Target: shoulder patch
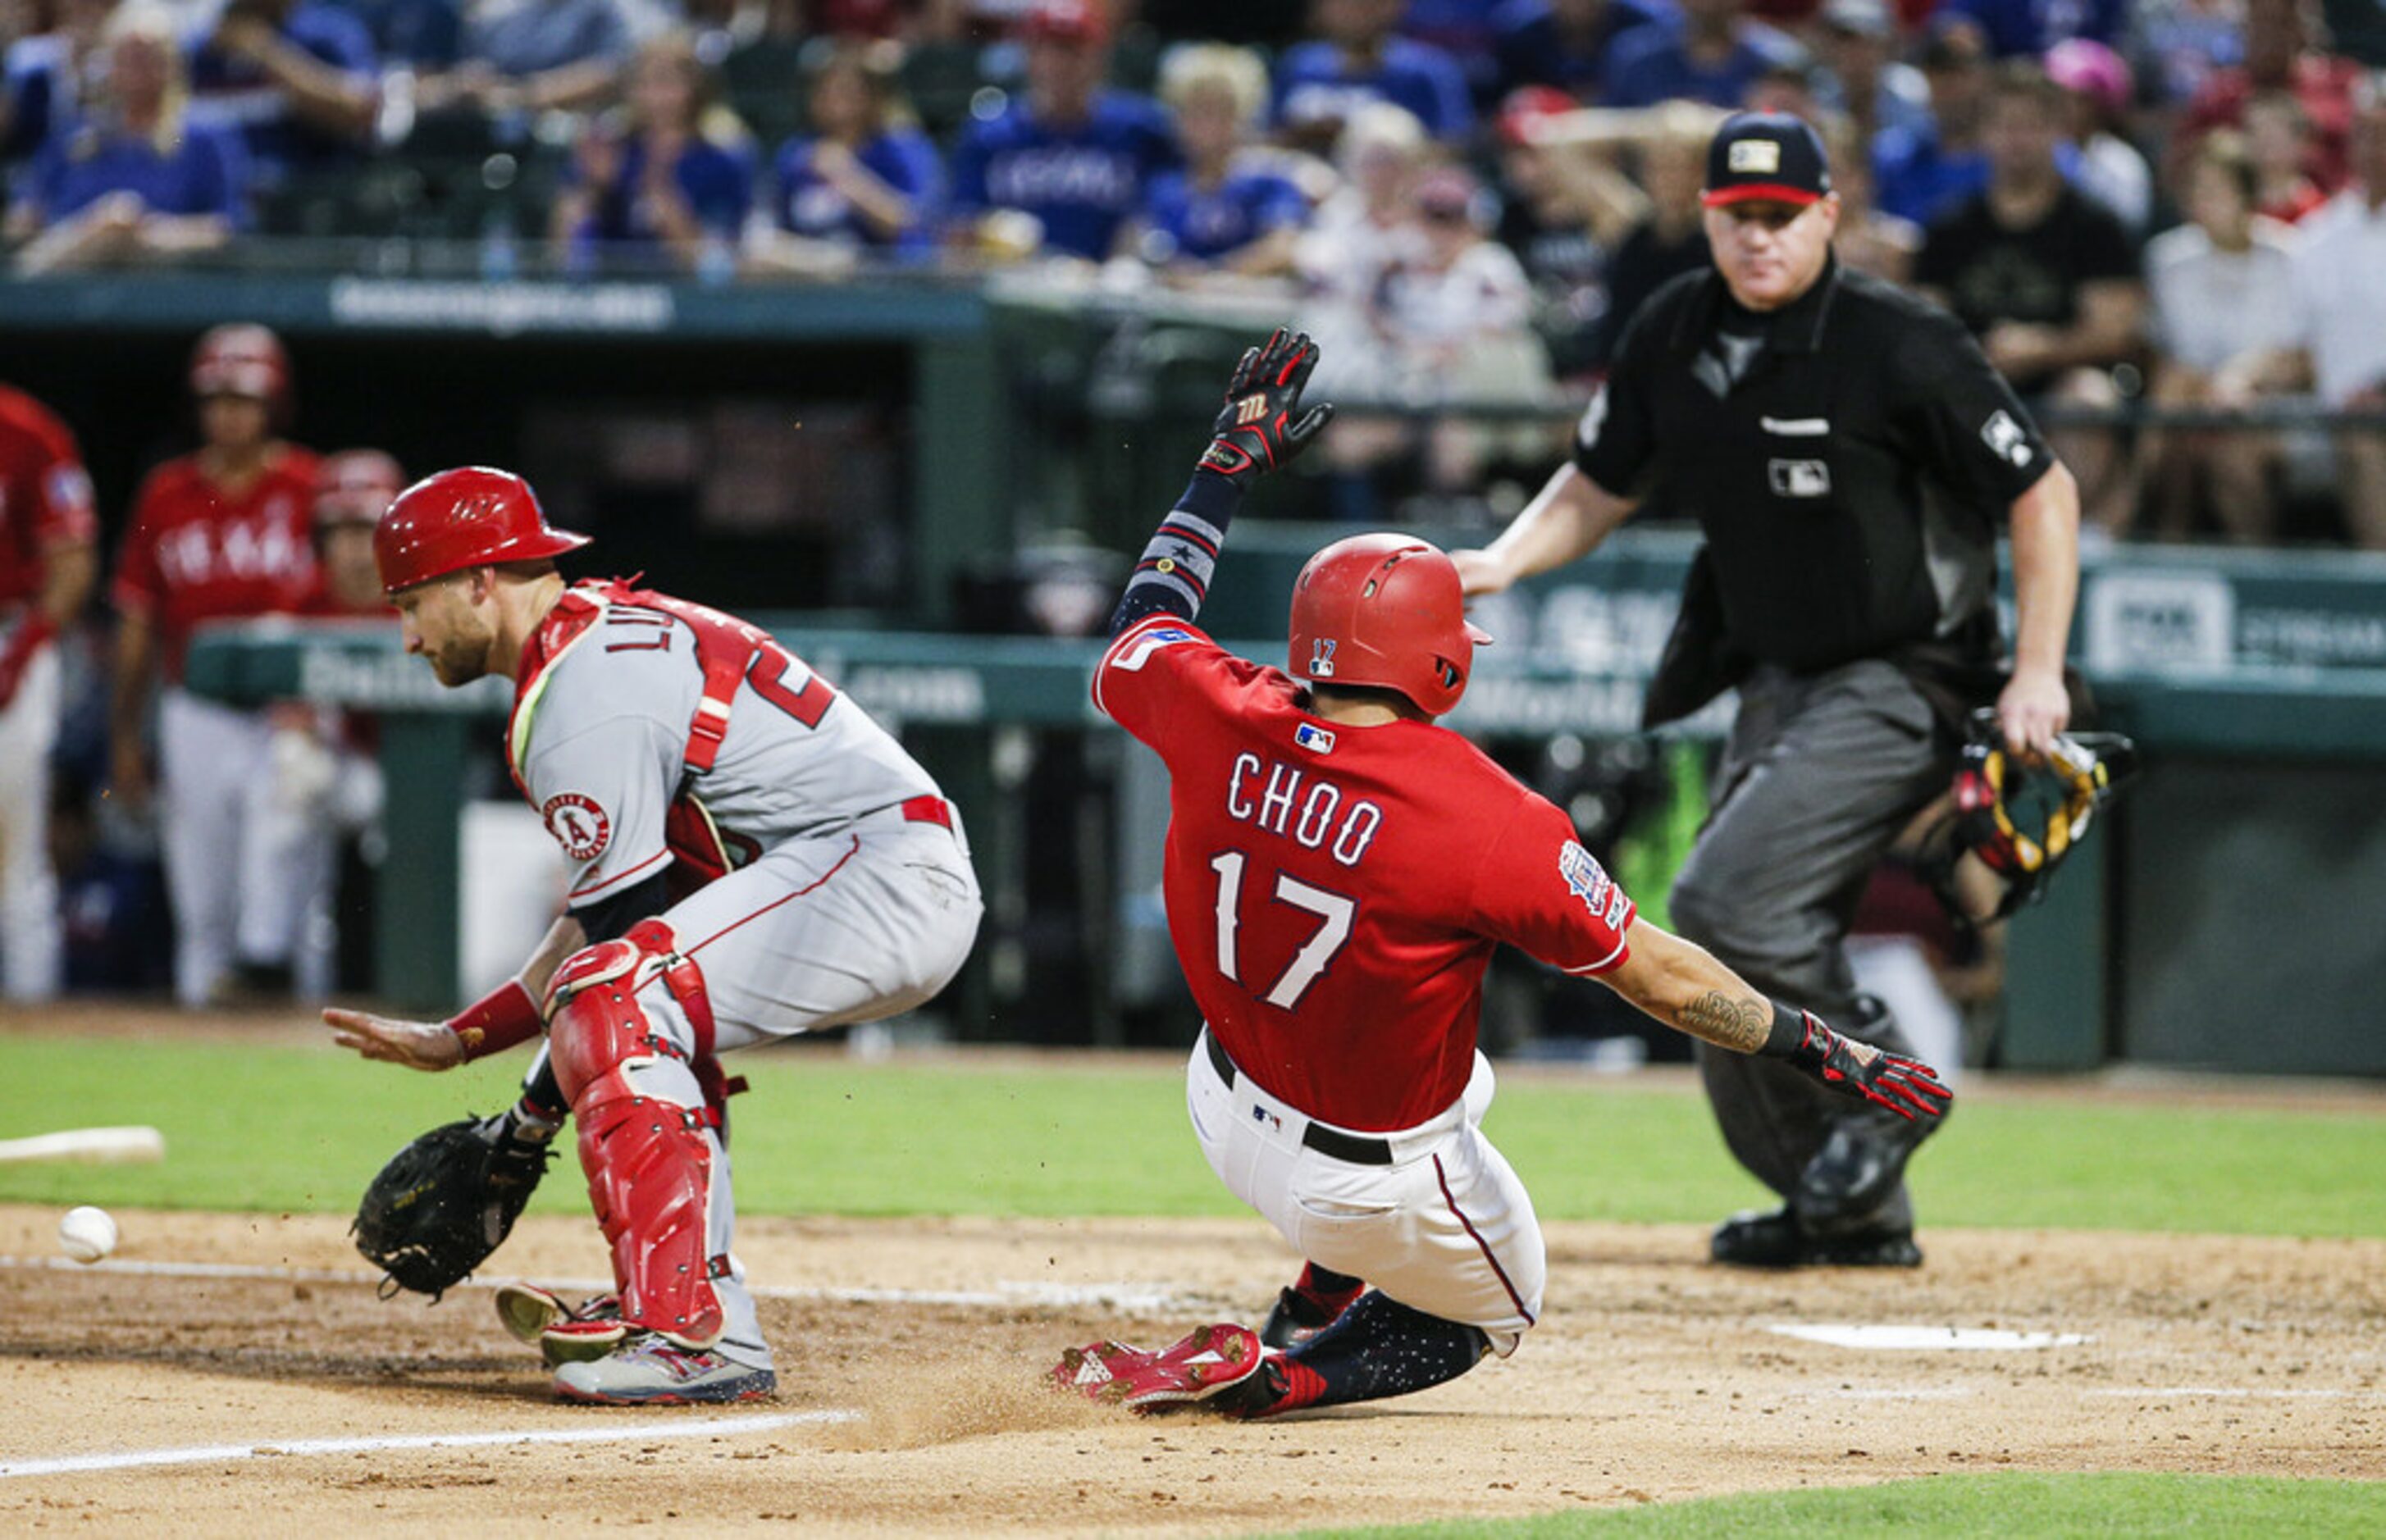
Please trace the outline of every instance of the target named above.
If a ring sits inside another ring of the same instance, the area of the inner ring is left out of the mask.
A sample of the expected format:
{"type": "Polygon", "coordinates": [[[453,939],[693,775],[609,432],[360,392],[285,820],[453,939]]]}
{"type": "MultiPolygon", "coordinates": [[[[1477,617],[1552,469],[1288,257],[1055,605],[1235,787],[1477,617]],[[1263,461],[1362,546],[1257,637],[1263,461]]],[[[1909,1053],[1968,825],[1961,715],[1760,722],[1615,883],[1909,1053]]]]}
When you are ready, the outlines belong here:
{"type": "Polygon", "coordinates": [[[1980,429],[1980,437],[1992,453],[2016,466],[2026,465],[2032,455],[2026,432],[2008,412],[1999,407],[1980,429]]]}
{"type": "Polygon", "coordinates": [[[1593,918],[1605,921],[1609,920],[1609,897],[1612,892],[1620,898],[1621,895],[1598,861],[1578,842],[1569,841],[1559,851],[1558,869],[1570,892],[1580,900],[1593,918]]]}
{"type": "Polygon", "coordinates": [[[595,800],[578,793],[561,793],[548,798],[540,808],[542,820],[571,860],[584,864],[599,857],[609,844],[609,817],[595,800]]]}
{"type": "Polygon", "coordinates": [[[1197,633],[1182,627],[1158,626],[1136,634],[1131,644],[1111,659],[1110,668],[1121,671],[1138,671],[1144,667],[1154,651],[1162,647],[1194,641],[1197,633]]]}

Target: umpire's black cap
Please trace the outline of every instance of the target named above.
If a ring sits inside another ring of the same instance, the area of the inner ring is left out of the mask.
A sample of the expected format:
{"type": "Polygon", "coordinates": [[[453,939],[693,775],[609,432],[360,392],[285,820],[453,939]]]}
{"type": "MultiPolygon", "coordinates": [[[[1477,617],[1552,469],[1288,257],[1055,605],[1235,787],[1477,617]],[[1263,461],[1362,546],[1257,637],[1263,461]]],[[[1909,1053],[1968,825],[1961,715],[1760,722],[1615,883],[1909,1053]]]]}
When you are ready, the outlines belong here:
{"type": "Polygon", "coordinates": [[[1800,118],[1785,113],[1740,113],[1727,119],[1717,131],[1710,145],[1702,202],[1708,207],[1760,199],[1792,205],[1813,204],[1833,191],[1825,149],[1816,131],[1800,118]]]}

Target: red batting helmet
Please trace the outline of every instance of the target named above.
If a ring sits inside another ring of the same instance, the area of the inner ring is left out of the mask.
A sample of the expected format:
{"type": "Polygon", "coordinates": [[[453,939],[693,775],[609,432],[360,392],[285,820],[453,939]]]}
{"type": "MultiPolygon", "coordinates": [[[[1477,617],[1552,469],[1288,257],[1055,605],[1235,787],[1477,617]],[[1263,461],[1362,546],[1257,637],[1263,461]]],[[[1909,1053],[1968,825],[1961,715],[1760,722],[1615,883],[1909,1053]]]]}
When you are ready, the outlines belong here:
{"type": "Polygon", "coordinates": [[[1327,545],[1312,557],[1297,579],[1290,614],[1290,669],[1296,677],[1325,684],[1380,687],[1399,693],[1429,715],[1443,716],[1456,706],[1470,677],[1474,645],[1491,642],[1490,636],[1465,620],[1461,580],[1450,557],[1425,541],[1395,532],[1355,535],[1327,545]]]}
{"type": "Polygon", "coordinates": [[[397,461],[381,450],[353,449],[326,456],[320,467],[314,490],[313,519],[318,527],[354,523],[375,524],[406,485],[397,461]]]}
{"type": "Polygon", "coordinates": [[[292,376],[287,354],[274,332],[254,322],[216,326],[202,336],[194,352],[191,369],[191,390],[200,399],[222,394],[260,399],[278,407],[286,404],[292,376]]]}
{"type": "Polygon", "coordinates": [[[440,471],[402,491],[381,517],[374,533],[375,558],[385,590],[391,594],[466,568],[552,558],[589,544],[588,536],[549,526],[529,482],[510,472],[482,467],[464,467],[440,471]]]}

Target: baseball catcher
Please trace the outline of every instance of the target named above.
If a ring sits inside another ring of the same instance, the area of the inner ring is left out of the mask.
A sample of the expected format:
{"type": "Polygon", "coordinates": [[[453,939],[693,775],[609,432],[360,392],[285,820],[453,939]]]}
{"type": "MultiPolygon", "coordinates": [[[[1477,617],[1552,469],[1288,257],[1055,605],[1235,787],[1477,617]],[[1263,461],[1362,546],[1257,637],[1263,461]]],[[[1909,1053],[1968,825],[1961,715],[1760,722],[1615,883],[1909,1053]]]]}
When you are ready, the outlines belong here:
{"type": "Polygon", "coordinates": [[[892,1015],[933,998],[965,960],[983,908],[959,817],[931,779],[878,724],[762,630],[714,609],[615,581],[566,585],[553,563],[587,539],[549,526],[528,483],[503,470],[465,468],[437,473],[399,495],[374,529],[377,569],[413,652],[450,687],[494,674],[516,683],[505,744],[509,770],[573,867],[565,909],[517,977],[443,1023],[326,1010],[338,1042],[368,1058],[438,1070],[546,1035],[518,1105],[498,1116],[436,1131],[399,1156],[376,1182],[358,1222],[358,1242],[398,1285],[435,1292],[466,1274],[499,1243],[537,1180],[546,1142],[571,1117],[595,1214],[611,1250],[616,1293],[571,1310],[546,1290],[509,1287],[497,1302],[508,1327],[539,1345],[563,1398],[615,1404],[735,1401],[773,1392],[774,1365],[735,1254],[724,1098],[735,1089],[717,1056],[774,1038],[892,1015]]]}
{"type": "Polygon", "coordinates": [[[1332,414],[1300,398],[1317,355],[1307,337],[1278,332],[1237,368],[1210,447],[1125,587],[1092,688],[1095,705],[1161,755],[1172,776],[1163,890],[1173,945],[1206,1023],[1187,1063],[1187,1110],[1212,1171],[1310,1260],[1295,1289],[1308,1320],[1280,1310],[1265,1333],[1214,1323],[1156,1353],[1105,1341],[1068,1351],[1051,1374],[1059,1385],[1143,1410],[1199,1402],[1247,1418],[1401,1395],[1457,1377],[1490,1353],[1511,1354],[1541,1312],[1545,1248],[1528,1193],[1479,1128],[1495,1084],[1476,1040],[1484,970],[1503,943],[1573,974],[1596,977],[1660,1020],[1736,1054],[1770,1056],[1829,1090],[1905,1119],[1938,1120],[1951,1098],[1927,1065],[1842,1036],[1811,1013],[1768,998],[1702,949],[1652,926],[1583,846],[1564,814],[1435,720],[1459,705],[1486,634],[1466,620],[1455,565],[1428,543],[1395,533],[1361,534],[1325,546],[1304,566],[1291,596],[1288,671],[1237,658],[1193,626],[1235,509],[1250,483],[1301,452],[1332,414]]]}

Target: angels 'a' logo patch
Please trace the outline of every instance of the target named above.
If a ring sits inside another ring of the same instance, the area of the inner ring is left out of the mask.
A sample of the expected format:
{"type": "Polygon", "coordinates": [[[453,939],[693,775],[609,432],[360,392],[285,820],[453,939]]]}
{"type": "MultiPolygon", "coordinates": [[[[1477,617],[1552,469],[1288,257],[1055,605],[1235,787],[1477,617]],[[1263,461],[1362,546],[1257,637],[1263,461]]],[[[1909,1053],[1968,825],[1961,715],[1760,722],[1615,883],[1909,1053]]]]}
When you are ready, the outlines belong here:
{"type": "Polygon", "coordinates": [[[1597,860],[1578,842],[1569,842],[1561,848],[1558,863],[1559,870],[1570,892],[1583,902],[1588,911],[1595,918],[1605,919],[1604,908],[1613,886],[1612,881],[1597,860]]]}
{"type": "Polygon", "coordinates": [[[571,861],[584,863],[595,859],[607,848],[610,838],[609,818],[595,800],[577,793],[562,793],[549,798],[541,807],[541,817],[546,826],[571,861]]]}

